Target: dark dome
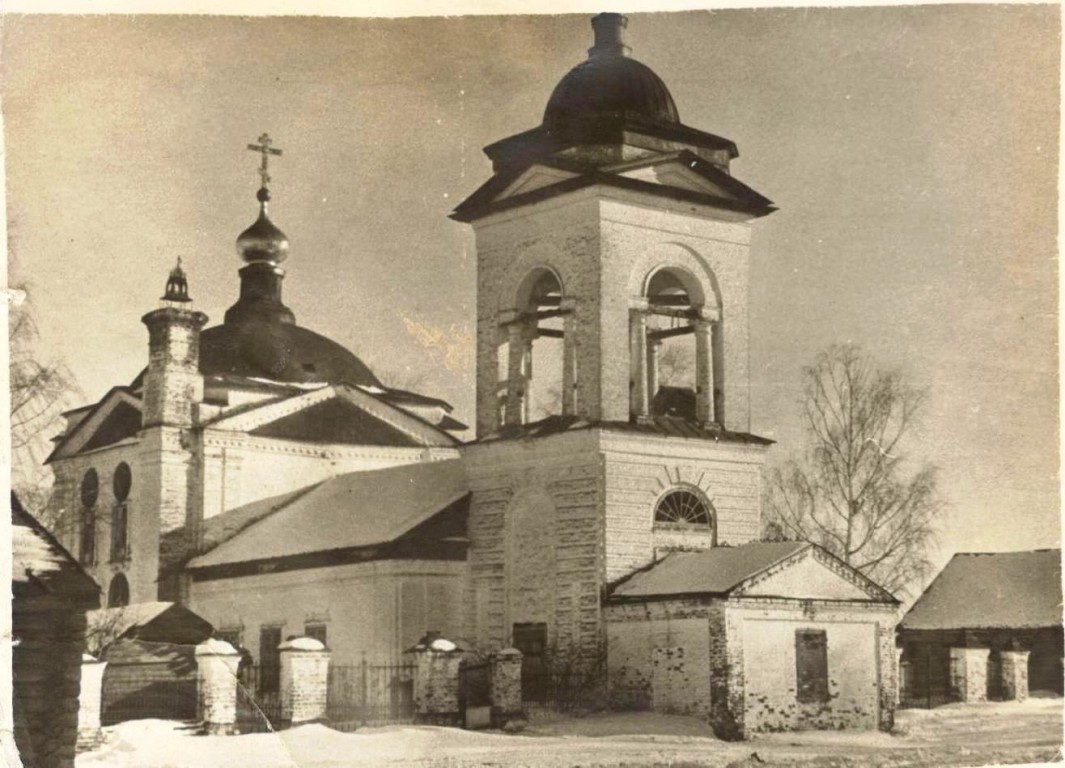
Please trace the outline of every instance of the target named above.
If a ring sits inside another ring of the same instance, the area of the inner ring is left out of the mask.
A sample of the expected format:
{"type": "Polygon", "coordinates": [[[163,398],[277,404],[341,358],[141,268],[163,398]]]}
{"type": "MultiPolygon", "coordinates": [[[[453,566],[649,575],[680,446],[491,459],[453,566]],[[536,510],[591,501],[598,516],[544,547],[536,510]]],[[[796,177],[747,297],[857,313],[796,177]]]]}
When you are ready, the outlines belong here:
{"type": "Polygon", "coordinates": [[[205,376],[226,374],[267,379],[278,382],[347,384],[382,387],[380,381],[360,359],[341,345],[319,334],[295,324],[252,320],[248,322],[228,323],[205,330],[201,335],[200,371],[205,376]]]}
{"type": "Polygon", "coordinates": [[[546,107],[543,122],[546,127],[550,128],[594,118],[624,118],[678,124],[680,120],[675,103],[665,84],[649,67],[624,55],[609,55],[593,56],[570,71],[555,88],[546,107]]]}

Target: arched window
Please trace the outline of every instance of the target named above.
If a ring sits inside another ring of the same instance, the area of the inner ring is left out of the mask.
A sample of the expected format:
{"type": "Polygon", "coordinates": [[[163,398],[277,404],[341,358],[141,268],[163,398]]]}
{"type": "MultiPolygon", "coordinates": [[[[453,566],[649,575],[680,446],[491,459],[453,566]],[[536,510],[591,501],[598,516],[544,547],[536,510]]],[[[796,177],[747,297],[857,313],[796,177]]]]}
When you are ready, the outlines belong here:
{"type": "Polygon", "coordinates": [[[686,270],[673,267],[656,269],[646,280],[642,302],[633,312],[631,331],[631,361],[632,413],[637,419],[658,416],[670,416],[706,423],[721,423],[719,344],[714,338],[719,332],[720,310],[715,292],[686,270]]]}
{"type": "Polygon", "coordinates": [[[714,523],[712,507],[700,494],[688,489],[676,489],[661,497],[655,507],[654,520],[656,524],[681,525],[712,528],[714,523]]]}
{"type": "Polygon", "coordinates": [[[115,501],[121,503],[127,500],[131,488],[132,478],[131,470],[127,462],[122,462],[116,467],[113,479],[113,490],[115,501]]]}
{"type": "Polygon", "coordinates": [[[124,575],[120,573],[115,576],[112,580],[108,592],[108,596],[107,607],[112,608],[125,606],[129,604],[130,598],[128,581],[124,575]]]}
{"type": "Polygon", "coordinates": [[[126,501],[130,492],[132,480],[131,470],[127,463],[122,462],[116,468],[113,478],[113,488],[115,503],[112,511],[111,528],[111,562],[120,562],[126,560],[129,554],[128,537],[128,510],[126,501]]]}
{"type": "Polygon", "coordinates": [[[96,564],[96,506],[99,494],[99,479],[95,469],[89,469],[83,477],[80,489],[82,507],[81,512],[81,526],[80,559],[83,564],[90,565],[96,564]]]}
{"type": "Polygon", "coordinates": [[[573,311],[564,298],[561,280],[550,268],[540,267],[531,271],[521,282],[514,298],[514,306],[502,323],[502,347],[499,354],[499,422],[505,424],[520,424],[538,420],[551,415],[575,413],[576,404],[576,364],[573,353],[573,311]]]}

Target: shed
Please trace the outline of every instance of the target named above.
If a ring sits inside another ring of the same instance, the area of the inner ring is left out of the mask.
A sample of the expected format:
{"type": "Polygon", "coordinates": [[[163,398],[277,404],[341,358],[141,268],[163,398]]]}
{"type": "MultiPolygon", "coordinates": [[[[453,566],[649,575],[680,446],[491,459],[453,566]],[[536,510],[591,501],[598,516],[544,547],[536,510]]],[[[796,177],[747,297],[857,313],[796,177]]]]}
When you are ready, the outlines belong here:
{"type": "Polygon", "coordinates": [[[752,732],[812,728],[891,728],[897,680],[893,636],[898,603],[889,593],[821,548],[802,542],[757,543],[692,552],[675,552],[614,585],[604,609],[607,631],[609,695],[613,706],[706,716],[721,738],[743,738],[752,732]]]}
{"type": "Polygon", "coordinates": [[[1000,553],[956,553],[902,619],[897,630],[905,673],[904,704],[934,706],[959,697],[951,680],[951,649],[983,649],[987,656],[983,698],[1002,698],[1001,654],[1005,651],[1028,651],[1028,688],[1062,694],[1063,657],[1061,549],[1038,550],[1000,553]]]}
{"type": "Polygon", "coordinates": [[[95,582],[53,536],[23,508],[16,496],[11,494],[12,542],[12,572],[13,692],[15,741],[24,764],[42,768],[73,768],[78,728],[78,703],[87,611],[100,606],[100,590],[95,582]]]}
{"type": "Polygon", "coordinates": [[[196,645],[211,636],[213,628],[210,623],[184,606],[167,602],[149,602],[94,611],[89,614],[90,645],[108,664],[104,675],[101,720],[106,725],[133,719],[153,718],[172,719],[190,719],[196,716],[197,697],[197,667],[194,653],[196,645]]]}

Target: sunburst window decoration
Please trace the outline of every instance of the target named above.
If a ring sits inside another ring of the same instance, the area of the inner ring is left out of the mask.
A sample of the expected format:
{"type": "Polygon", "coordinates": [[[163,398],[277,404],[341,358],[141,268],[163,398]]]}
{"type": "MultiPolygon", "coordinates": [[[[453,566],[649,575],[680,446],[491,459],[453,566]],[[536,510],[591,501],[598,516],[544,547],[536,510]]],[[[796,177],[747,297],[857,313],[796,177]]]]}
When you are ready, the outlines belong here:
{"type": "Polygon", "coordinates": [[[675,489],[662,496],[656,504],[654,518],[655,523],[663,523],[676,526],[711,527],[713,523],[713,512],[710,505],[703,496],[692,489],[675,489]]]}

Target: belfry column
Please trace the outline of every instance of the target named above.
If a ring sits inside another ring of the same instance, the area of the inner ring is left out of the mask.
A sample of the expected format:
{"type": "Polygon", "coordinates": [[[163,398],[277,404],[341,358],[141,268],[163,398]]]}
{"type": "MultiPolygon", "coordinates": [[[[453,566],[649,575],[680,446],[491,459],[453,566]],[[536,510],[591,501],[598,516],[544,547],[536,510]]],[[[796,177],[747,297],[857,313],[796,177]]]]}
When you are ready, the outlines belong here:
{"type": "Polygon", "coordinates": [[[646,300],[635,300],[630,303],[630,349],[632,390],[631,399],[631,409],[637,419],[646,419],[649,415],[648,380],[647,364],[648,360],[647,329],[647,313],[648,305],[646,300]]]}
{"type": "Polygon", "coordinates": [[[696,352],[696,400],[695,417],[697,421],[706,424],[716,421],[714,403],[713,338],[713,321],[705,316],[701,316],[692,322],[695,330],[696,352]]]}
{"type": "Polygon", "coordinates": [[[576,301],[571,297],[563,297],[559,308],[564,312],[563,319],[563,360],[562,383],[562,415],[577,415],[577,384],[576,301]]]}
{"type": "Polygon", "coordinates": [[[658,391],[660,386],[659,377],[659,367],[658,363],[659,353],[662,345],[662,341],[657,339],[649,339],[647,346],[647,364],[648,396],[649,404],[653,402],[654,398],[658,391]]]}
{"type": "Polygon", "coordinates": [[[508,336],[508,362],[507,393],[504,419],[505,425],[520,425],[523,420],[525,408],[525,355],[526,345],[524,324],[517,312],[512,312],[509,319],[504,319],[508,336]]]}

